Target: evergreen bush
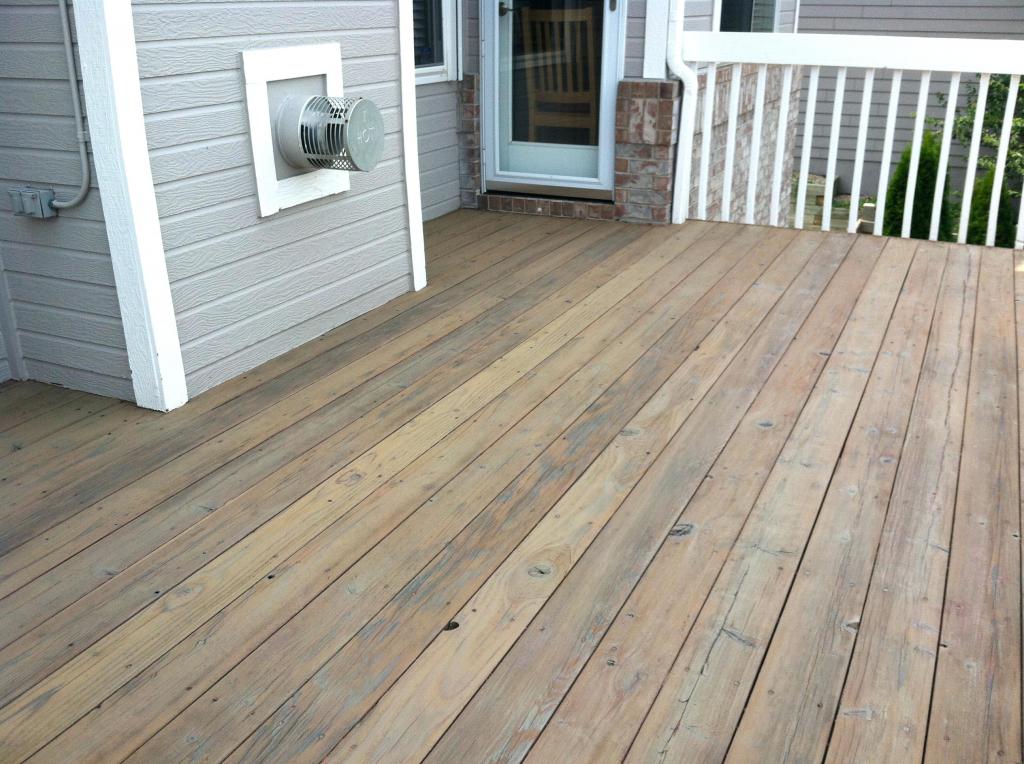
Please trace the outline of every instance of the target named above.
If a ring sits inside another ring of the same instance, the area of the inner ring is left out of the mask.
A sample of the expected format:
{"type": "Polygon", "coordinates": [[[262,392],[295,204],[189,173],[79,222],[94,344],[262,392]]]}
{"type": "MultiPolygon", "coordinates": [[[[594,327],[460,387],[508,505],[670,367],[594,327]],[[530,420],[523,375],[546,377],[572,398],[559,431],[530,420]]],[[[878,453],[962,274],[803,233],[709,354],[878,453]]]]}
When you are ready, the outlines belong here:
{"type": "MultiPolygon", "coordinates": [[[[934,194],[941,148],[939,139],[933,131],[924,131],[922,139],[911,223],[910,238],[927,239],[929,234],[934,194]]],[[[883,234],[891,236],[901,236],[907,183],[910,171],[911,147],[909,143],[905,148],[889,182],[883,221],[883,234]]],[[[948,200],[948,180],[947,176],[939,222],[939,239],[945,241],[953,240],[953,220],[948,200]]]]}

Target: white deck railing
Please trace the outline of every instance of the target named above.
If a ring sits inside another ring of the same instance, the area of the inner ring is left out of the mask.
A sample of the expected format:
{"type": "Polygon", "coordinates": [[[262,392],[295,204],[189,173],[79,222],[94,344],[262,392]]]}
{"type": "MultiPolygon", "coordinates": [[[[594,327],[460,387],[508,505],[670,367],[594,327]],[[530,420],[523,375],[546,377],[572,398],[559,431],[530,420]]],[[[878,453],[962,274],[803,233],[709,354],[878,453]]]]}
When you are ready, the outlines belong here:
{"type": "MultiPolygon", "coordinates": [[[[684,32],[680,39],[686,65],[708,64],[704,93],[701,150],[697,167],[698,177],[696,207],[697,217],[707,220],[716,72],[720,65],[732,64],[726,133],[721,218],[729,221],[730,212],[742,65],[758,65],[744,221],[753,224],[759,189],[758,169],[761,152],[769,149],[761,146],[767,66],[783,66],[783,79],[770,192],[770,221],[779,225],[784,183],[783,173],[789,148],[786,141],[790,104],[795,67],[808,77],[794,225],[802,228],[815,119],[819,106],[819,80],[823,67],[837,70],[829,134],[822,229],[830,231],[834,187],[848,71],[863,70],[864,78],[857,132],[848,231],[857,229],[866,145],[871,128],[870,112],[876,72],[886,69],[892,73],[886,118],[873,233],[882,233],[889,174],[904,71],[920,72],[901,236],[910,236],[915,194],[933,194],[929,239],[937,240],[952,136],[952,127],[963,77],[977,75],[977,105],[963,189],[958,240],[965,243],[978,161],[989,85],[992,74],[1011,75],[1009,96],[1003,115],[1000,141],[995,156],[995,173],[985,243],[994,244],[1013,116],[1021,75],[1024,71],[1024,41],[845,35],[684,32]],[[936,188],[916,189],[922,140],[933,71],[951,74],[943,124],[936,188]]],[[[693,146],[695,126],[684,117],[696,107],[684,102],[680,146],[693,146]]],[[[1016,248],[1024,248],[1024,203],[1016,224],[1016,248]]],[[[690,87],[683,98],[697,99],[697,93],[690,87]]],[[[677,178],[689,189],[693,178],[677,178]]]]}

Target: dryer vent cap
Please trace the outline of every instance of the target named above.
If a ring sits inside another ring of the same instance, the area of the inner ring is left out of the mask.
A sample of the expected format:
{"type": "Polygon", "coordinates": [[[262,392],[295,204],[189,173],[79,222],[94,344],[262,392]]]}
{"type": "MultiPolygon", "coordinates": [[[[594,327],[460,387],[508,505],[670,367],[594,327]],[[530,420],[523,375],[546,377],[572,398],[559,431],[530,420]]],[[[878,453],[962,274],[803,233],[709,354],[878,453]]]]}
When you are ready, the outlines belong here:
{"type": "Polygon", "coordinates": [[[276,141],[279,152],[290,165],[304,169],[312,168],[357,171],[370,171],[379,163],[383,148],[384,126],[380,112],[373,102],[363,98],[347,98],[324,96],[288,98],[281,105],[276,120],[276,141]]]}

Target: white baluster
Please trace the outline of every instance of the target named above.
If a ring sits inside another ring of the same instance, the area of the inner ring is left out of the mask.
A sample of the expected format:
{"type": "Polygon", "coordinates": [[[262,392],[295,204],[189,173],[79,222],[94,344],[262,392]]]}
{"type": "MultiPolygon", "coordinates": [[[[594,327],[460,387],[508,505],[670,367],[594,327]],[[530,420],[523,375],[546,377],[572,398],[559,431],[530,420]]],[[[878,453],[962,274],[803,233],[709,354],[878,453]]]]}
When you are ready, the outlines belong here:
{"type": "Polygon", "coordinates": [[[883,222],[887,192],[889,171],[891,163],[895,125],[899,108],[899,100],[902,78],[902,70],[895,70],[892,76],[891,87],[884,138],[876,205],[875,218],[873,230],[874,235],[881,235],[883,230],[883,222]]]}
{"type": "Polygon", "coordinates": [[[875,69],[867,69],[865,73],[863,83],[863,92],[861,101],[854,169],[851,192],[850,209],[847,228],[848,232],[856,233],[859,211],[859,205],[866,143],[870,117],[871,102],[875,73],[875,69]]]}
{"type": "Polygon", "coordinates": [[[833,199],[839,138],[847,72],[846,67],[840,67],[837,71],[835,98],[833,106],[832,121],[829,142],[822,220],[822,231],[829,231],[831,227],[831,210],[833,199]]]}
{"type": "Polygon", "coordinates": [[[1016,232],[1015,249],[1024,249],[1024,187],[1022,187],[1021,197],[1022,201],[1020,205],[1016,232]]]}
{"type": "Polygon", "coordinates": [[[798,229],[802,229],[804,225],[805,207],[808,181],[810,157],[813,135],[820,70],[819,66],[814,66],[810,69],[803,135],[794,225],[798,229]]]}
{"type": "Polygon", "coordinates": [[[711,154],[717,63],[708,63],[706,72],[705,91],[703,104],[701,149],[699,175],[698,198],[698,217],[703,220],[708,220],[707,203],[708,181],[711,154]]]}
{"type": "Polygon", "coordinates": [[[926,115],[931,72],[925,70],[921,76],[912,142],[912,146],[902,221],[901,237],[909,238],[911,231],[913,210],[923,133],[924,122],[926,115]]]}
{"type": "Polygon", "coordinates": [[[929,232],[929,239],[933,241],[938,239],[941,213],[951,140],[952,136],[961,74],[955,71],[951,76],[946,110],[944,117],[940,157],[933,200],[932,214],[929,232]]]}
{"type": "Polygon", "coordinates": [[[793,66],[789,65],[783,69],[783,80],[779,108],[771,194],[769,224],[775,226],[784,225],[784,220],[780,220],[780,211],[783,180],[782,176],[784,160],[786,156],[786,139],[788,131],[789,107],[793,77],[793,66]]]}
{"type": "Polygon", "coordinates": [[[977,91],[976,108],[968,159],[957,241],[962,244],[966,242],[978,159],[988,92],[990,80],[990,74],[981,74],[977,91]]]}
{"type": "Polygon", "coordinates": [[[732,75],[730,87],[729,108],[726,143],[726,153],[723,182],[721,220],[727,222],[731,220],[732,186],[734,167],[736,135],[742,73],[742,64],[734,64],[732,68],[732,75]]]}
{"type": "Polygon", "coordinates": [[[755,223],[757,185],[759,177],[760,154],[763,126],[763,117],[767,71],[767,65],[761,64],[758,68],[751,139],[751,151],[748,164],[745,223],[750,224],[755,223]]]}
{"type": "Polygon", "coordinates": [[[1015,74],[1010,77],[1008,96],[1006,105],[997,155],[994,179],[989,208],[988,224],[986,238],[986,245],[991,247],[995,244],[998,209],[1000,200],[1014,112],[1021,78],[1020,74],[1015,74]]]}

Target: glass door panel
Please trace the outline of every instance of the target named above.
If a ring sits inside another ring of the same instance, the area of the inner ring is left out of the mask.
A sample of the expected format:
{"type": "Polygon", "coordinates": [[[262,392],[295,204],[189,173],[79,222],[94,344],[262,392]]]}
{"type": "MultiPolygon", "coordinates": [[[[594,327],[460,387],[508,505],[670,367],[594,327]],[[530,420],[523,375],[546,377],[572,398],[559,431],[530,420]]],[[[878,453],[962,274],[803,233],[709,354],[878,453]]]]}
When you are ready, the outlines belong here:
{"type": "Polygon", "coordinates": [[[488,186],[508,187],[516,184],[611,190],[615,85],[618,78],[618,20],[607,4],[615,5],[615,0],[482,0],[495,3],[496,50],[484,51],[491,55],[492,65],[485,68],[485,88],[489,83],[494,92],[487,135],[491,139],[488,186]]]}

